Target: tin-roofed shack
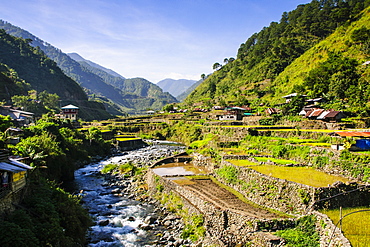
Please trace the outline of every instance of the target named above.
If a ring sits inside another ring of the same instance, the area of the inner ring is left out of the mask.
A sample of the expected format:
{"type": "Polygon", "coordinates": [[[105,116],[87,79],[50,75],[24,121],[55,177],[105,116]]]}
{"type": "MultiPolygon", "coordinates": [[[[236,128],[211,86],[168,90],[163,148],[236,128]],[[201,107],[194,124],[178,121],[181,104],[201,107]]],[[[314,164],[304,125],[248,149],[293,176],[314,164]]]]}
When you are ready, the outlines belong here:
{"type": "Polygon", "coordinates": [[[9,158],[7,150],[0,150],[0,212],[3,211],[4,207],[6,208],[5,204],[10,204],[3,201],[13,203],[12,196],[17,193],[26,186],[27,180],[27,171],[34,168],[15,159],[9,158]]]}
{"type": "Polygon", "coordinates": [[[345,131],[341,132],[334,132],[338,135],[342,137],[347,137],[358,138],[355,144],[351,146],[350,150],[353,151],[361,151],[370,150],[370,132],[352,131],[345,131]]]}

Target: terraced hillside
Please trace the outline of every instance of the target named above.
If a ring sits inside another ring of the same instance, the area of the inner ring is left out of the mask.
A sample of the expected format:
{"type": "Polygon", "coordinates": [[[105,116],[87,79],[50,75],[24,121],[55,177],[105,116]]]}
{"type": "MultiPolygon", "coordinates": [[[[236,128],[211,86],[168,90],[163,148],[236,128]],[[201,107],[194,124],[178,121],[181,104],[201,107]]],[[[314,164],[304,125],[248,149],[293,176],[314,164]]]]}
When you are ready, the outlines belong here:
{"type": "Polygon", "coordinates": [[[260,207],[256,207],[241,200],[232,193],[216,184],[212,180],[208,179],[194,179],[192,184],[183,185],[188,189],[201,198],[212,203],[216,206],[223,210],[229,210],[242,215],[252,217],[264,219],[269,219],[278,218],[278,215],[264,209],[260,207]]]}

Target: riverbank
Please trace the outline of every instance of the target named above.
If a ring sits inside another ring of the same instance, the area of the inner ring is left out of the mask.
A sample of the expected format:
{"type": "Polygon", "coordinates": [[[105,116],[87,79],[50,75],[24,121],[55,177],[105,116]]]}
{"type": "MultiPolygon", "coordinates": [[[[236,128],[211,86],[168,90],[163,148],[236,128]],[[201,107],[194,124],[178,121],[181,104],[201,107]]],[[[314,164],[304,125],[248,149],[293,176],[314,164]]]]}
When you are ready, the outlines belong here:
{"type": "Polygon", "coordinates": [[[141,169],[148,167],[155,161],[183,151],[185,147],[169,145],[159,145],[157,143],[146,147],[130,151],[126,151],[108,159],[90,164],[76,171],[76,189],[82,197],[83,206],[87,208],[95,223],[91,228],[88,235],[89,246],[187,246],[191,246],[191,242],[180,237],[184,227],[180,217],[174,214],[146,194],[145,181],[139,176],[133,176],[131,171],[125,174],[117,172],[116,170],[103,174],[101,171],[104,166],[110,164],[122,165],[132,163],[137,167],[141,169]]]}

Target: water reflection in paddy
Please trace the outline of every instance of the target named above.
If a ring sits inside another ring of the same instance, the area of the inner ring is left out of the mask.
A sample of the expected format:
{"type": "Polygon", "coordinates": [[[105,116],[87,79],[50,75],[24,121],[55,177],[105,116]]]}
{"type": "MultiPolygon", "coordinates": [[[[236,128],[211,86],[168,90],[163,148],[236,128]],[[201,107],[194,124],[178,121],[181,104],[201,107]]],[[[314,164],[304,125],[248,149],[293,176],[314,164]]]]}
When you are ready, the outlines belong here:
{"type": "Polygon", "coordinates": [[[183,162],[179,162],[177,163],[169,163],[153,168],[153,172],[158,175],[161,176],[177,176],[181,175],[185,176],[190,175],[196,175],[203,174],[207,173],[207,171],[198,167],[195,167],[191,162],[189,163],[183,162]]]}

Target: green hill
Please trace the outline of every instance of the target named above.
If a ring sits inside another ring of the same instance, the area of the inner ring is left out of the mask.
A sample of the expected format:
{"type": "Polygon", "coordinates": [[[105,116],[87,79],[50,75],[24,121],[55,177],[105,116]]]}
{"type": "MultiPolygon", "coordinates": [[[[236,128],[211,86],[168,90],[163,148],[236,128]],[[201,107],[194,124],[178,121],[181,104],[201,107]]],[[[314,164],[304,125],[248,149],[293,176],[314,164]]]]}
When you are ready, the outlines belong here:
{"type": "Polygon", "coordinates": [[[1,91],[5,92],[0,100],[8,102],[12,96],[21,94],[22,95],[26,94],[28,90],[32,89],[40,92],[45,91],[52,94],[57,94],[60,98],[60,105],[70,104],[74,104],[80,107],[80,117],[88,120],[95,119],[105,119],[111,116],[105,111],[105,107],[101,104],[96,102],[88,101],[87,95],[77,83],[69,77],[64,74],[54,61],[49,58],[39,49],[29,45],[30,40],[26,40],[9,35],[4,30],[0,30],[0,54],[1,52],[0,62],[2,65],[0,83],[1,91]]]}
{"type": "Polygon", "coordinates": [[[3,28],[9,34],[31,40],[30,44],[35,47],[39,47],[49,58],[55,61],[65,74],[72,78],[82,86],[91,98],[104,103],[110,113],[116,115],[121,115],[125,113],[142,113],[148,108],[158,110],[168,103],[178,102],[172,95],[165,93],[156,85],[144,79],[126,79],[118,74],[95,63],[85,59],[77,54],[73,54],[67,55],[60,50],[42,40],[28,32],[7,22],[0,20],[0,28],[3,28]],[[131,88],[133,81],[139,83],[132,85],[138,89],[125,91],[125,88],[131,88]],[[132,100],[131,94],[137,95],[133,98],[139,98],[142,100],[132,100]],[[150,93],[144,91],[150,88],[150,93]],[[126,97],[128,93],[131,97],[126,97]],[[128,84],[127,87],[123,85],[128,84]]]}
{"type": "MultiPolygon", "coordinates": [[[[218,69],[202,83],[184,100],[187,105],[202,102],[206,105],[217,104],[250,104],[255,107],[263,102],[266,106],[282,102],[281,96],[293,92],[308,94],[313,97],[328,97],[333,106],[340,108],[353,104],[353,100],[348,100],[348,95],[340,92],[360,84],[364,86],[361,90],[366,91],[365,87],[368,83],[368,69],[359,66],[368,56],[367,48],[369,43],[369,38],[366,39],[368,22],[368,11],[360,12],[370,5],[370,1],[357,0],[347,1],[313,1],[308,4],[300,5],[294,10],[288,13],[283,13],[280,22],[273,22],[258,33],[253,34],[246,42],[241,45],[238,51],[237,59],[228,59],[223,66],[217,63],[213,67],[218,69]],[[332,68],[327,71],[325,81],[319,83],[312,78],[321,78],[317,73],[323,72],[330,64],[332,68]],[[317,89],[324,85],[330,85],[329,79],[341,81],[340,86],[335,89],[334,81],[331,86],[321,91],[317,89]],[[363,27],[361,36],[358,41],[353,41],[352,32],[363,27]],[[327,60],[328,56],[328,51],[332,51],[331,60],[327,60]],[[321,67],[321,69],[312,72],[316,67],[321,67]],[[355,67],[356,71],[351,71],[350,67],[355,67]],[[340,106],[336,103],[340,99],[340,106]],[[334,93],[328,95],[329,91],[334,93]]],[[[365,109],[350,109],[363,114],[365,109]]]]}
{"type": "Polygon", "coordinates": [[[91,64],[91,61],[80,61],[79,63],[84,70],[88,71],[94,75],[102,79],[107,86],[100,89],[95,87],[94,93],[105,96],[105,98],[110,100],[120,107],[121,109],[128,113],[135,114],[145,113],[148,109],[158,110],[162,109],[164,105],[171,103],[177,102],[176,98],[167,92],[163,92],[161,88],[145,79],[141,78],[135,78],[127,79],[120,76],[111,75],[113,74],[105,70],[95,64],[91,64]],[[113,88],[115,93],[103,93],[105,88],[113,88]]]}

